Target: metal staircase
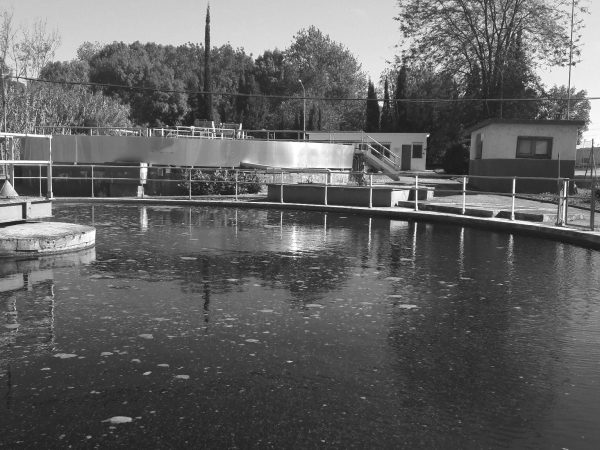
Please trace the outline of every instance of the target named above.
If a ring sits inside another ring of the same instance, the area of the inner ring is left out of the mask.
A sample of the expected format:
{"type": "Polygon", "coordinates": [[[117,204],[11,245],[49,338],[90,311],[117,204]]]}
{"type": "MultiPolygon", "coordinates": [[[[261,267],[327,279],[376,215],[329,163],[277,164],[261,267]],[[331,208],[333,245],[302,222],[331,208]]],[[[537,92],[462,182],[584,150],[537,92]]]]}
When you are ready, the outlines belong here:
{"type": "Polygon", "coordinates": [[[401,173],[401,165],[402,161],[400,156],[392,152],[380,143],[368,135],[364,135],[362,142],[357,145],[358,152],[363,155],[367,164],[376,169],[380,170],[386,175],[394,180],[398,181],[401,173]]]}

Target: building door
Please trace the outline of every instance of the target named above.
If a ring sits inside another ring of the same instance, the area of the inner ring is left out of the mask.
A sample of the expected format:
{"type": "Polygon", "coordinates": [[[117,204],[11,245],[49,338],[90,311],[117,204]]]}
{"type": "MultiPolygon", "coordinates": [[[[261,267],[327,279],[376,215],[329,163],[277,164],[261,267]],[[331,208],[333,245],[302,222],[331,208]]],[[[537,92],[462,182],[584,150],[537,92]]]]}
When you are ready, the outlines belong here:
{"type": "Polygon", "coordinates": [[[410,145],[402,145],[401,160],[401,170],[410,170],[411,168],[412,146],[410,145]]]}

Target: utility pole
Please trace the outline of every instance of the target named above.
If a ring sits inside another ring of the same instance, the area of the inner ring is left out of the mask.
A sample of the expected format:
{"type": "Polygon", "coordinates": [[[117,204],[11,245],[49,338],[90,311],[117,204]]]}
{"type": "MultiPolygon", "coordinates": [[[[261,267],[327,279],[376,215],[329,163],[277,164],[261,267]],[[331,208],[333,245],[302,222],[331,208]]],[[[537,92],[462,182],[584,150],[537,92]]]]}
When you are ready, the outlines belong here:
{"type": "Polygon", "coordinates": [[[567,115],[567,120],[570,120],[571,92],[571,75],[573,55],[573,39],[574,17],[574,12],[575,0],[572,0],[571,22],[570,33],[569,65],[568,86],[568,92],[567,115]]]}

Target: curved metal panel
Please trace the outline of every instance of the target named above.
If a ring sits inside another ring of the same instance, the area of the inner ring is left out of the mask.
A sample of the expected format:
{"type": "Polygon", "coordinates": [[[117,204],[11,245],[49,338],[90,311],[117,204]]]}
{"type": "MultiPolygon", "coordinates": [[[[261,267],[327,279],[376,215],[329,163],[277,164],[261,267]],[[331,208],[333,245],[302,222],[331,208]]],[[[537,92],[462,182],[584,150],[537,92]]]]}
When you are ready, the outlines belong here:
{"type": "MultiPolygon", "coordinates": [[[[78,135],[74,136],[54,136],[52,140],[52,161],[59,163],[101,164],[106,163],[145,162],[150,164],[161,165],[212,167],[237,167],[242,163],[272,167],[291,168],[315,168],[348,169],[352,167],[354,149],[352,145],[309,142],[234,140],[114,136],[93,136],[78,135]]],[[[42,159],[48,157],[48,142],[25,138],[23,159],[42,159]]]]}

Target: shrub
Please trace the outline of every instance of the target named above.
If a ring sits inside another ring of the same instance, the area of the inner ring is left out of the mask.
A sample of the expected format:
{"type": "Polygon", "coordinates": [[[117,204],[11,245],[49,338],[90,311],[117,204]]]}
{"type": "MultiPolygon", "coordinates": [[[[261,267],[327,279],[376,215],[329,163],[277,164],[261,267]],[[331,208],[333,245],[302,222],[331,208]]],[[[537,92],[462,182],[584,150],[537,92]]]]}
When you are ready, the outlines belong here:
{"type": "MultiPolygon", "coordinates": [[[[236,171],[228,169],[217,169],[210,171],[204,171],[200,169],[193,169],[191,174],[193,195],[234,195],[236,187],[236,171]]],[[[238,194],[255,194],[261,191],[261,183],[258,175],[254,172],[249,172],[237,171],[237,178],[238,194]]],[[[179,185],[185,192],[189,192],[190,176],[189,170],[185,170],[182,174],[183,181],[179,185]]]]}
{"type": "Polygon", "coordinates": [[[454,144],[446,150],[443,158],[442,167],[447,174],[454,174],[459,175],[468,174],[469,164],[469,157],[470,159],[469,151],[461,144],[454,144]]]}

